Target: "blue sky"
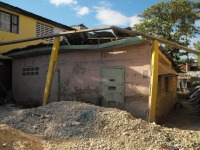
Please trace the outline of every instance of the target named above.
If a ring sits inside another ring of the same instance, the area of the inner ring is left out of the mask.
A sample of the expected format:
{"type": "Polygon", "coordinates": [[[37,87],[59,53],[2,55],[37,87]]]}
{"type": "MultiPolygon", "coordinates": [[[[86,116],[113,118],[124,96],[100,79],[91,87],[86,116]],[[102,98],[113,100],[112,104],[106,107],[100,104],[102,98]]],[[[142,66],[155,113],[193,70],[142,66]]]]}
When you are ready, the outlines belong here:
{"type": "Polygon", "coordinates": [[[123,0],[125,1],[119,0],[111,0],[107,1],[103,0],[1,0],[1,1],[12,5],[39,15],[55,21],[69,26],[80,24],[82,23],[91,28],[96,27],[108,25],[115,25],[123,27],[131,26],[134,24],[139,22],[138,14],[143,12],[147,8],[161,1],[167,1],[165,0],[123,0]]]}
{"type": "MultiPolygon", "coordinates": [[[[100,27],[110,25],[114,25],[122,27],[134,26],[133,25],[139,22],[140,19],[136,16],[143,12],[147,8],[159,2],[164,1],[168,1],[166,0],[110,0],[1,0],[1,1],[28,11],[44,17],[69,26],[75,25],[82,24],[90,28],[100,27]]],[[[200,36],[196,36],[198,37],[191,39],[192,43],[196,42],[200,40],[200,36]]],[[[200,26],[200,21],[196,23],[200,26]]],[[[193,47],[193,43],[192,45],[189,47],[193,47]]]]}

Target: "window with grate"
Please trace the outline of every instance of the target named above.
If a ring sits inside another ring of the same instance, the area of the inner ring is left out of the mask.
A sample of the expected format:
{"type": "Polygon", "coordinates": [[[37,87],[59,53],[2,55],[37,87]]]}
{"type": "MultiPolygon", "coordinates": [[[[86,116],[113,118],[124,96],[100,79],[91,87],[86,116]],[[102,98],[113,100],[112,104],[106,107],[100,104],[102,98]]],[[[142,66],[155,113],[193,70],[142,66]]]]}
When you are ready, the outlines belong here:
{"type": "Polygon", "coordinates": [[[19,16],[12,14],[6,12],[0,11],[0,30],[6,31],[8,32],[17,33],[15,34],[19,33],[19,16]]]}
{"type": "MultiPolygon", "coordinates": [[[[54,31],[54,28],[50,26],[48,26],[44,24],[37,22],[36,23],[36,37],[39,37],[47,35],[52,35],[54,31]]],[[[49,38],[44,40],[47,40],[45,41],[53,42],[53,38],[49,38]]]]}

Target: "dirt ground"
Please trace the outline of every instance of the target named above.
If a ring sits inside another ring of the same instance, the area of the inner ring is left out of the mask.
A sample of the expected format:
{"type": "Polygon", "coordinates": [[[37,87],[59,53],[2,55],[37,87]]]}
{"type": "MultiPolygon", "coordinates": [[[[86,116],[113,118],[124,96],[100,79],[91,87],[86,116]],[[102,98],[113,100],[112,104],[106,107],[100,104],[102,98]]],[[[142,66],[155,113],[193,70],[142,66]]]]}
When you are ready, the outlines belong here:
{"type": "Polygon", "coordinates": [[[99,107],[92,105],[75,102],[64,102],[52,103],[41,107],[30,109],[24,109],[16,107],[12,105],[7,105],[0,108],[0,150],[69,150],[83,150],[81,149],[90,150],[102,149],[105,150],[147,150],[188,150],[186,149],[195,150],[200,150],[200,108],[190,104],[189,101],[181,100],[182,107],[174,110],[161,120],[158,125],[154,123],[149,123],[140,119],[137,119],[133,117],[127,112],[116,109],[99,107]]]}
{"type": "Polygon", "coordinates": [[[34,150],[32,149],[42,150],[44,148],[43,144],[43,140],[41,138],[32,136],[32,135],[25,134],[15,129],[14,129],[7,125],[2,125],[1,123],[0,128],[0,149],[3,150],[23,150],[27,149],[34,150]]]}
{"type": "Polygon", "coordinates": [[[176,128],[184,130],[190,130],[200,132],[200,106],[193,103],[188,99],[187,98],[190,93],[190,91],[189,90],[183,91],[185,92],[178,91],[177,95],[177,101],[179,105],[175,108],[168,114],[164,117],[158,123],[163,126],[165,126],[171,128],[176,128]]]}
{"type": "Polygon", "coordinates": [[[191,130],[195,131],[200,132],[200,107],[193,105],[188,101],[184,99],[183,99],[179,101],[182,105],[181,107],[176,109],[172,111],[166,116],[162,118],[163,119],[159,121],[159,124],[170,128],[176,128],[184,130],[191,130]]]}

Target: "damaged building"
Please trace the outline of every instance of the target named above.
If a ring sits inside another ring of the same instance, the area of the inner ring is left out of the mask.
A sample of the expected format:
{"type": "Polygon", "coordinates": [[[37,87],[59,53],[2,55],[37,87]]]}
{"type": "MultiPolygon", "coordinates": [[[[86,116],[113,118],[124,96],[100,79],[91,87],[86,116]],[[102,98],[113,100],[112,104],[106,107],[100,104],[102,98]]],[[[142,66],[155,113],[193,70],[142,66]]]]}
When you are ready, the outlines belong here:
{"type": "MultiPolygon", "coordinates": [[[[66,101],[79,101],[86,102],[106,107],[113,107],[128,111],[136,117],[147,119],[149,115],[150,101],[152,95],[151,91],[152,85],[152,65],[153,39],[143,38],[137,34],[128,34],[132,31],[126,29],[118,30],[120,28],[114,28],[111,30],[99,31],[87,29],[82,31],[66,34],[60,44],[58,57],[52,82],[50,95],[47,102],[66,101]]],[[[27,105],[41,105],[43,97],[50,56],[52,45],[44,44],[39,44],[20,49],[13,50],[3,54],[12,58],[12,85],[13,95],[17,102],[27,105]]],[[[156,105],[156,118],[158,118],[170,111],[176,101],[177,74],[171,62],[165,54],[160,50],[158,51],[159,61],[155,63],[158,65],[158,71],[156,105]]]]}

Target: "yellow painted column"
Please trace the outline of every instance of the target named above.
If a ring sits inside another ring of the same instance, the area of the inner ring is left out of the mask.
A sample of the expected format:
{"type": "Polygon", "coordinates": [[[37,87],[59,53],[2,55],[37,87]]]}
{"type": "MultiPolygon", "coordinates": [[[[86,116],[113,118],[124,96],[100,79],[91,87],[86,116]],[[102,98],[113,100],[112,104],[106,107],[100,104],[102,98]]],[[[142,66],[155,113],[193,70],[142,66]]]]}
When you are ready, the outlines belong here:
{"type": "Polygon", "coordinates": [[[51,85],[53,77],[54,72],[55,64],[57,60],[58,55],[58,51],[60,43],[60,37],[56,37],[54,41],[50,58],[49,66],[47,75],[45,88],[44,92],[43,101],[43,105],[46,105],[47,103],[47,102],[49,95],[51,87],[51,85]]]}
{"type": "Polygon", "coordinates": [[[151,122],[155,122],[156,106],[157,93],[158,85],[158,72],[159,56],[159,43],[156,39],[155,41],[154,39],[153,46],[151,61],[152,74],[151,77],[151,87],[149,103],[149,116],[148,121],[151,122]]]}

